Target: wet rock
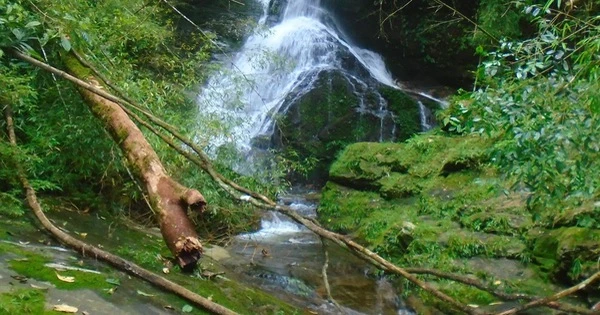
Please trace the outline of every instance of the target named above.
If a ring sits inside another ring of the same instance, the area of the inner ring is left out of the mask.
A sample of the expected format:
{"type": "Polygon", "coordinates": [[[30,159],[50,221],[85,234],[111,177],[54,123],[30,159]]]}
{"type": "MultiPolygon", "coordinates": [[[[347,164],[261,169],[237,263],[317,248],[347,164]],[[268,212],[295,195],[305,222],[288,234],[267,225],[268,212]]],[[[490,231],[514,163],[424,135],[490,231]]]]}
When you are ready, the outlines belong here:
{"type": "Polygon", "coordinates": [[[571,283],[591,275],[595,271],[597,271],[597,260],[600,255],[600,230],[576,227],[567,227],[540,232],[533,236],[534,240],[533,253],[534,259],[546,270],[553,274],[556,279],[566,282],[571,283]]]}
{"type": "Polygon", "coordinates": [[[418,107],[415,101],[399,91],[389,92],[383,96],[372,90],[372,86],[379,86],[371,79],[359,80],[348,73],[337,70],[326,70],[318,73],[314,83],[305,83],[313,86],[309,90],[306,86],[291,94],[285,102],[289,106],[282,108],[280,114],[281,118],[277,121],[272,140],[276,148],[280,148],[301,160],[309,157],[318,159],[317,166],[310,177],[313,181],[327,178],[327,169],[338,152],[349,144],[361,141],[390,141],[398,139],[404,139],[420,130],[418,111],[418,107]],[[410,108],[413,112],[406,112],[410,108]],[[403,95],[402,99],[397,95],[403,95]]]}

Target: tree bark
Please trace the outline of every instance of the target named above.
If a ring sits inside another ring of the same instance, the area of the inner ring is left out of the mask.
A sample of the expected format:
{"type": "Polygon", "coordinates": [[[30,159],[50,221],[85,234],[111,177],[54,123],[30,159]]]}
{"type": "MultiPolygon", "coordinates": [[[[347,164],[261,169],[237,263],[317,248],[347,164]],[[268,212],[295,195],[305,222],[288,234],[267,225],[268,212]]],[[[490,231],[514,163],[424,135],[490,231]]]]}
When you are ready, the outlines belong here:
{"type": "MultiPolygon", "coordinates": [[[[116,103],[77,85],[78,91],[83,97],[94,115],[102,122],[113,138],[119,145],[135,175],[141,180],[148,195],[150,203],[160,226],[161,233],[168,247],[183,270],[190,270],[195,266],[202,253],[202,247],[194,227],[187,215],[188,207],[195,211],[202,211],[207,202],[199,191],[185,187],[174,180],[169,176],[157,155],[140,130],[123,109],[116,103]]],[[[73,75],[99,89],[103,88],[97,79],[91,75],[89,70],[72,55],[68,54],[63,57],[68,70],[73,75]]]]}

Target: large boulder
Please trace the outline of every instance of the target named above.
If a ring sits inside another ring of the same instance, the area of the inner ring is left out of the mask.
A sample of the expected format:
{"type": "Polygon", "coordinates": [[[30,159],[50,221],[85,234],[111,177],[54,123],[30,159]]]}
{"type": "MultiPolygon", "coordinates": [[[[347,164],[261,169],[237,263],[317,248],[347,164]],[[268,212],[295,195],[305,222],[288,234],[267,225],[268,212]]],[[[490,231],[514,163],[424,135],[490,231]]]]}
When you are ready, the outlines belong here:
{"type": "Polygon", "coordinates": [[[383,87],[372,80],[366,84],[354,76],[340,70],[331,69],[317,73],[315,79],[308,83],[311,86],[299,86],[298,92],[290,94],[284,103],[288,105],[281,109],[274,130],[272,141],[275,147],[301,159],[313,158],[319,161],[309,178],[313,182],[321,183],[326,180],[329,166],[339,151],[349,144],[362,141],[389,141],[404,140],[421,130],[418,105],[416,101],[399,90],[383,87]]]}

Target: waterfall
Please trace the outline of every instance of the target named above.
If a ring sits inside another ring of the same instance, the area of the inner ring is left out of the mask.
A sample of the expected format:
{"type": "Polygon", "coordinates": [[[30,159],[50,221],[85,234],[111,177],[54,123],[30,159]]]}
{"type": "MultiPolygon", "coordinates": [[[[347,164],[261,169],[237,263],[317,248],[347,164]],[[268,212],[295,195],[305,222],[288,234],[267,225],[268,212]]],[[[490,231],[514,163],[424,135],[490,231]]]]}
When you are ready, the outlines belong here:
{"type": "MultiPolygon", "coordinates": [[[[261,0],[264,12],[256,32],[247,39],[238,53],[231,57],[221,70],[210,78],[198,97],[201,115],[227,121],[222,126],[229,125],[230,129],[224,131],[223,135],[211,139],[211,143],[215,146],[231,143],[242,151],[250,150],[252,138],[262,135],[272,134],[274,116],[285,106],[284,101],[292,95],[301,96],[311,89],[320,72],[330,70],[342,70],[353,84],[367,91],[368,80],[374,80],[380,84],[397,88],[381,57],[376,53],[354,46],[338,35],[337,27],[328,13],[320,6],[320,0],[289,0],[281,14],[277,24],[269,26],[269,0],[261,0]],[[354,59],[354,70],[348,70],[348,56],[354,59]],[[361,71],[366,73],[367,79],[357,73],[361,71]]],[[[379,97],[380,106],[376,109],[371,109],[361,106],[360,110],[369,111],[383,121],[386,104],[384,99],[379,97]]],[[[211,130],[202,130],[202,125],[199,131],[214,134],[211,130]]]]}
{"type": "Polygon", "coordinates": [[[428,121],[428,117],[430,114],[430,110],[426,108],[422,101],[418,101],[419,107],[419,111],[420,121],[423,131],[431,130],[432,126],[428,121]]]}

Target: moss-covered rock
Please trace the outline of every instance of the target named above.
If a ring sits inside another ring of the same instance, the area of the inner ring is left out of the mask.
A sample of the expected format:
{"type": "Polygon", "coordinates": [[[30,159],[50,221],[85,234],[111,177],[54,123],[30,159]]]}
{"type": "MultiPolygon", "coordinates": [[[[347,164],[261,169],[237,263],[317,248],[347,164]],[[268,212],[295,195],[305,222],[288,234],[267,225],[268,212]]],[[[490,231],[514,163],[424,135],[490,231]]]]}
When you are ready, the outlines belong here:
{"type": "Polygon", "coordinates": [[[419,193],[422,189],[417,180],[408,174],[394,173],[392,175],[386,176],[382,178],[377,182],[380,186],[380,193],[383,197],[388,198],[397,198],[408,197],[413,196],[419,193]]]}
{"type": "MultiPolygon", "coordinates": [[[[416,180],[445,176],[465,170],[478,170],[480,165],[486,162],[489,141],[477,136],[467,137],[446,137],[434,135],[425,135],[410,139],[405,143],[394,144],[386,143],[357,143],[347,147],[332,165],[329,174],[332,181],[351,187],[379,189],[384,183],[387,189],[394,185],[394,179],[406,180],[412,178],[416,180]],[[396,174],[407,174],[411,177],[400,177],[396,174]],[[392,177],[387,179],[383,177],[392,177]]],[[[422,183],[422,187],[432,186],[422,183]]]]}
{"type": "MultiPolygon", "coordinates": [[[[325,187],[318,213],[321,222],[329,228],[349,234],[365,243],[379,254],[403,266],[429,267],[459,273],[474,274],[483,279],[500,279],[499,289],[537,294],[558,289],[547,282],[551,279],[572,283],[598,269],[592,262],[600,256],[600,231],[592,228],[574,227],[551,229],[534,220],[537,216],[527,208],[528,192],[507,193],[514,181],[498,174],[497,170],[487,164],[489,141],[476,136],[450,137],[431,133],[417,136],[404,143],[359,143],[348,146],[330,168],[330,180],[325,187]],[[494,270],[487,270],[479,261],[507,266],[514,278],[504,278],[494,270]]],[[[490,303],[490,297],[477,290],[442,281],[436,284],[450,294],[461,292],[455,296],[466,303],[481,304],[490,303]]],[[[586,206],[585,210],[563,213],[561,222],[582,222],[572,218],[593,214],[594,209],[586,206]]],[[[429,303],[437,303],[424,296],[429,303]]]]}
{"type": "Polygon", "coordinates": [[[533,239],[533,258],[546,270],[552,274],[558,280],[571,282],[569,280],[577,281],[583,277],[588,276],[598,268],[591,268],[586,270],[585,266],[591,267],[600,255],[600,230],[576,227],[565,227],[547,231],[543,231],[529,234],[533,239]]]}
{"type": "Polygon", "coordinates": [[[394,122],[396,126],[395,140],[402,141],[421,131],[422,127],[420,123],[420,111],[419,106],[416,100],[400,90],[391,88],[386,86],[383,86],[378,89],[380,94],[387,102],[388,108],[394,115],[394,122]]]}
{"type": "MultiPolygon", "coordinates": [[[[277,120],[272,140],[276,147],[280,148],[301,160],[308,158],[316,158],[319,162],[311,177],[312,181],[327,178],[327,169],[339,151],[349,144],[361,141],[385,141],[403,140],[420,131],[418,105],[415,100],[398,90],[380,87],[381,93],[365,88],[364,84],[338,70],[321,71],[307,92],[305,87],[297,95],[293,93],[284,103],[288,105],[281,109],[280,118],[277,120]]],[[[380,83],[371,82],[375,87],[380,83]]]]}

